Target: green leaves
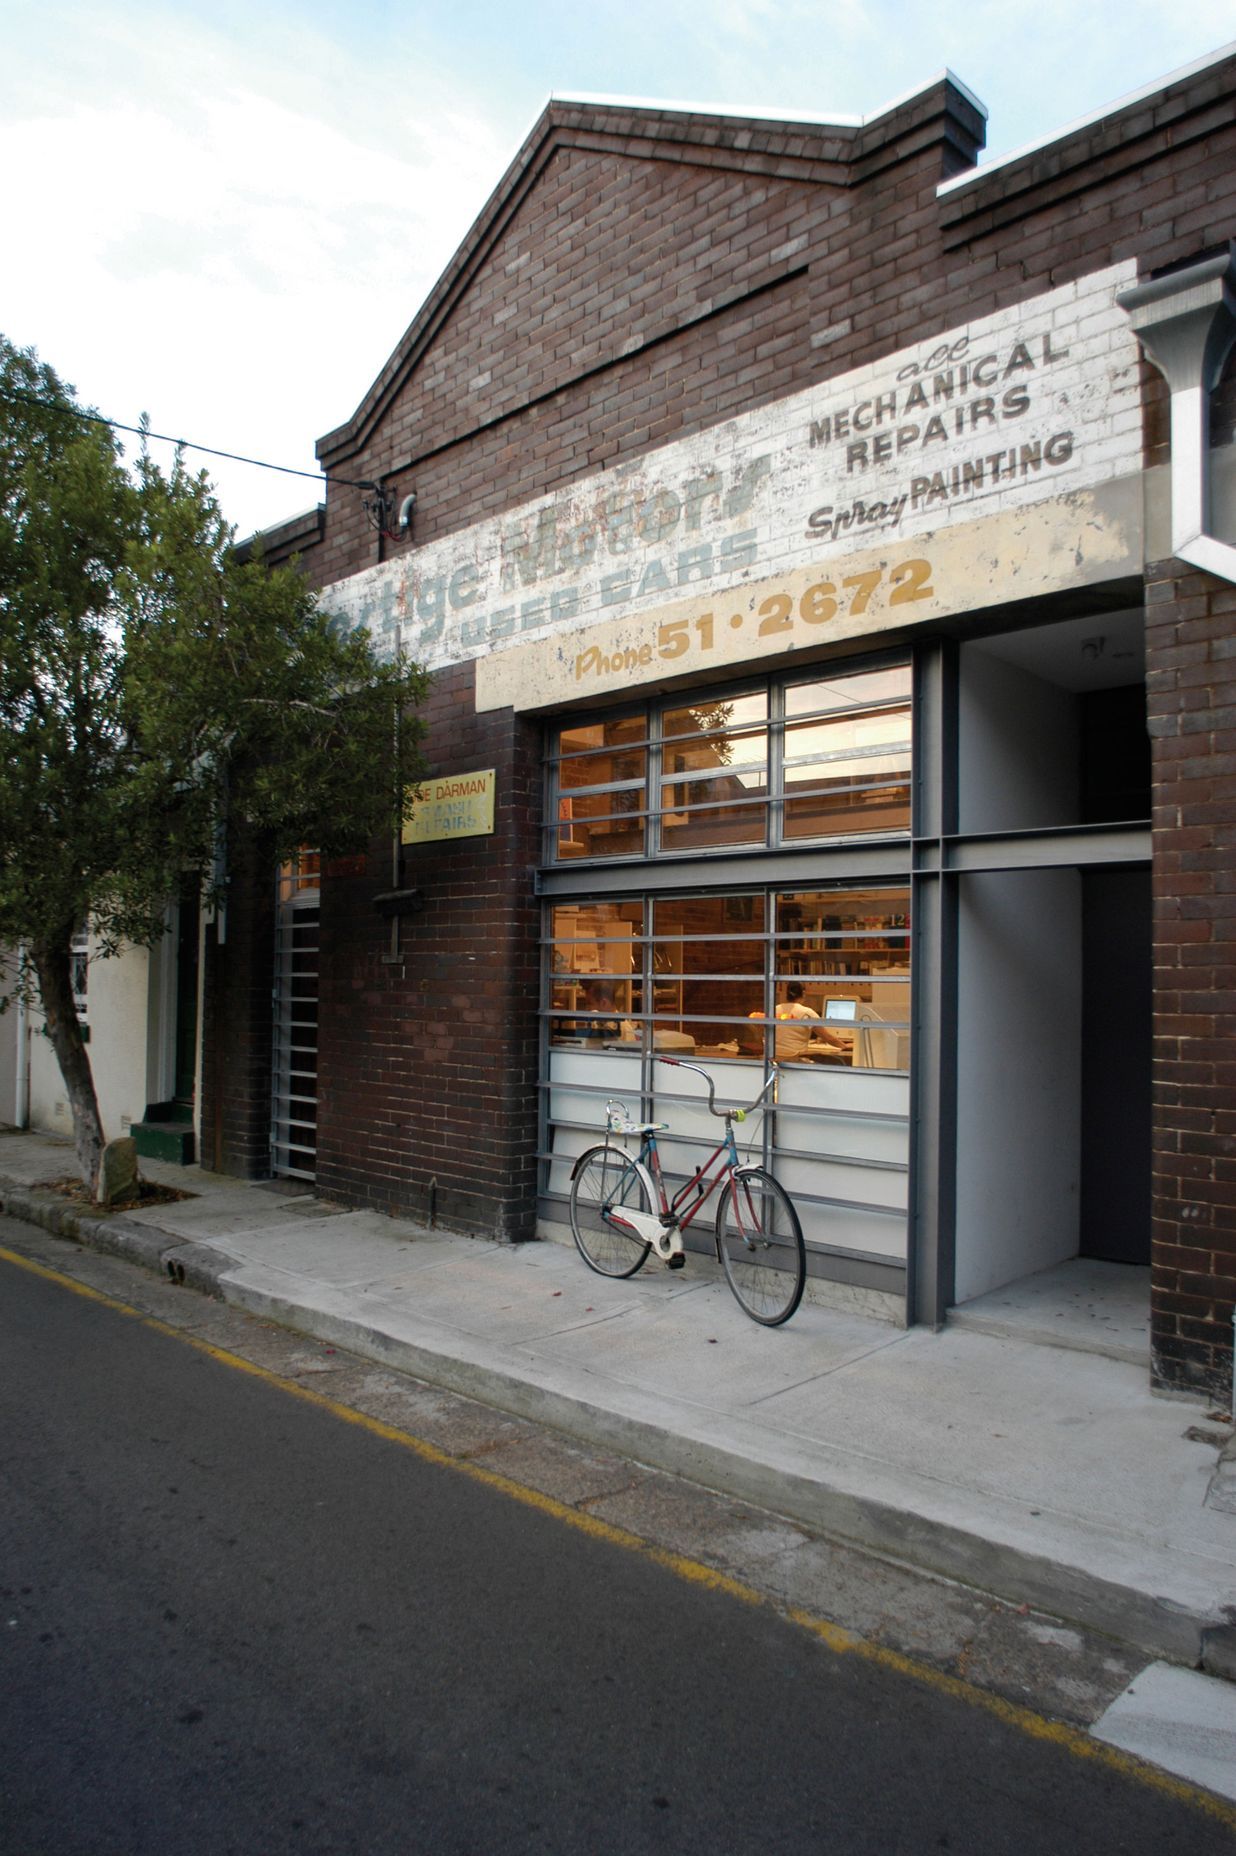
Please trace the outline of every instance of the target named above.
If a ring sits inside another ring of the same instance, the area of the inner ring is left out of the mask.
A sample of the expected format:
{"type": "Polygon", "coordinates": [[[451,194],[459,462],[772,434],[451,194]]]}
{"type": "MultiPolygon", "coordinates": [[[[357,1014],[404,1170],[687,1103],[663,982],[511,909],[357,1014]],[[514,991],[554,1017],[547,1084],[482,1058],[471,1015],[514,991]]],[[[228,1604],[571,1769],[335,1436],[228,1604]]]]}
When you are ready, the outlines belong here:
{"type": "Polygon", "coordinates": [[[362,847],[377,834],[395,832],[421,767],[415,711],[425,680],[415,665],[377,662],[366,634],[334,630],[299,571],[237,560],[210,484],[177,461],[166,474],[142,451],[130,472],[106,424],[89,422],[52,371],[0,338],[0,942],[64,940],[87,915],[107,941],[153,942],[162,932],[165,904],[187,867],[210,876],[220,827],[250,826],[267,837],[272,863],[310,842],[329,852],[362,847]]]}

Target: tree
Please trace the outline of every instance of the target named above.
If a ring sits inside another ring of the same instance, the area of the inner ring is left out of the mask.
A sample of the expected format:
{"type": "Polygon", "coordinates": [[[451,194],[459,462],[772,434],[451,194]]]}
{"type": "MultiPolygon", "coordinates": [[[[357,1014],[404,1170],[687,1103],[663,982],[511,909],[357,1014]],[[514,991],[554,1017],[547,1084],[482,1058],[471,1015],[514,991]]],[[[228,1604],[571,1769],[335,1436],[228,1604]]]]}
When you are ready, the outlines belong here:
{"type": "Polygon", "coordinates": [[[103,953],[156,942],[164,933],[167,903],[190,872],[217,886],[225,833],[256,831],[274,863],[308,842],[328,853],[359,848],[381,833],[396,833],[423,766],[418,747],[425,674],[408,660],[378,662],[367,633],[342,629],[324,613],[300,571],[240,559],[206,477],[188,472],[179,453],[168,475],[142,450],[129,470],[110,429],[31,351],[18,351],[0,336],[0,946],[24,944],[70,1103],[81,1176],[96,1193],[103,1139],[89,1058],[73,1003],[70,942],[87,919],[103,953]]]}

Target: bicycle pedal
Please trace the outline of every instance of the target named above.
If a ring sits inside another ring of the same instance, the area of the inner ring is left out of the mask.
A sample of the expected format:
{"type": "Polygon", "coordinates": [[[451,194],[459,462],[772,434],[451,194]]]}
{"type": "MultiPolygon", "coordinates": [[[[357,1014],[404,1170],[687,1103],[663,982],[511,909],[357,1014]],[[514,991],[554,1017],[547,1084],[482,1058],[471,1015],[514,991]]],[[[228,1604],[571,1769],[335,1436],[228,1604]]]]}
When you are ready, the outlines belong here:
{"type": "Polygon", "coordinates": [[[680,1269],[684,1267],[685,1263],[685,1254],[681,1252],[677,1252],[666,1259],[667,1267],[671,1269],[680,1269]]]}

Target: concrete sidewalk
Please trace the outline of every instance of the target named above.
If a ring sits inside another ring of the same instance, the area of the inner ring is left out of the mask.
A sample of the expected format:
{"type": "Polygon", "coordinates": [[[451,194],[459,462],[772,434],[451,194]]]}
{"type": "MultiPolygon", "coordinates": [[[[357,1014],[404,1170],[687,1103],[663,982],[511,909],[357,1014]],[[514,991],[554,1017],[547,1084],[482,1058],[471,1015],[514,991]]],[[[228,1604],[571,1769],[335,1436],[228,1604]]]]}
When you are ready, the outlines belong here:
{"type": "Polygon", "coordinates": [[[1204,1406],[1151,1396],[1145,1365],[999,1332],[900,1330],[869,1317],[805,1303],[785,1329],[766,1331],[745,1319],[716,1270],[693,1255],[679,1275],[651,1262],[632,1280],[614,1283],[590,1273],[573,1249],[547,1242],[512,1247],[440,1232],[209,1173],[145,1163],[146,1175],[198,1196],[131,1214],[84,1215],[38,1185],[72,1172],[72,1149],[48,1136],[0,1134],[0,1203],[7,1212],[158,1269],[263,1317],[765,1507],[839,1538],[1104,1631],[1175,1662],[1198,1663],[1204,1632],[1236,1621],[1236,1502],[1225,1500],[1215,1443],[1185,1435],[1206,1422],[1204,1406]]]}

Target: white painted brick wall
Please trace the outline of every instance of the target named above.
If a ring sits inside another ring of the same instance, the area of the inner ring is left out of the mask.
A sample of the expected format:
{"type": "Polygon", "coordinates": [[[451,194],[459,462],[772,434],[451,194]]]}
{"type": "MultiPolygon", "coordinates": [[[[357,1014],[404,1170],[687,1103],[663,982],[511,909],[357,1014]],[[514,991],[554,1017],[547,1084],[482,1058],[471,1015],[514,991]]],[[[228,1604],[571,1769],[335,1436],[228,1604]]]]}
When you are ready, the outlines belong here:
{"type": "Polygon", "coordinates": [[[1136,275],[1129,261],[673,444],[329,587],[322,605],[370,628],[384,652],[397,641],[431,668],[496,652],[512,643],[663,605],[697,591],[715,594],[850,552],[945,529],[1135,472],[1142,462],[1138,345],[1114,298],[1136,275]],[[924,368],[930,356],[953,348],[954,397],[934,401],[934,382],[950,363],[924,368]],[[1045,446],[1054,436],[1056,463],[1021,461],[1021,447],[1045,446]],[[864,412],[865,402],[895,394],[895,410],[876,423],[871,406],[864,412]],[[916,378],[923,379],[929,404],[907,409],[916,378]],[[829,442],[811,445],[813,422],[829,420],[829,442]],[[933,413],[944,421],[944,435],[922,442],[933,413]],[[962,369],[981,365],[982,384],[963,382],[962,369]],[[963,467],[982,463],[982,480],[966,482],[963,467]],[[875,441],[887,442],[888,456],[876,459],[875,441]],[[1022,343],[1035,365],[1019,366],[1022,343]],[[867,463],[850,446],[866,441],[867,463]],[[838,415],[850,428],[836,437],[838,415]]]}

